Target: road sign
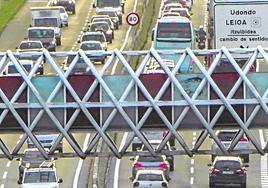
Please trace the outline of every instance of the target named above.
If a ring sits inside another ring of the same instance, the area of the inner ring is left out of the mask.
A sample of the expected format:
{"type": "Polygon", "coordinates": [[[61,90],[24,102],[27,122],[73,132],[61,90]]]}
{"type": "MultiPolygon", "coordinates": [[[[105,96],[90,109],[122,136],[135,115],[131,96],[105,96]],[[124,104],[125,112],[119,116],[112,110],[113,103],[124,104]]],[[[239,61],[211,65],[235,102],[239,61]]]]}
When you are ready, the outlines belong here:
{"type": "Polygon", "coordinates": [[[229,48],[253,48],[259,45],[263,47],[268,47],[268,35],[267,31],[268,19],[268,14],[267,10],[268,8],[268,4],[255,4],[253,7],[252,4],[226,4],[220,5],[220,4],[215,6],[214,10],[215,16],[215,47],[220,49],[223,45],[229,48]]]}
{"type": "Polygon", "coordinates": [[[140,21],[140,18],[138,14],[134,12],[132,12],[128,14],[126,18],[126,20],[128,24],[128,25],[133,26],[137,25],[140,21]]]}

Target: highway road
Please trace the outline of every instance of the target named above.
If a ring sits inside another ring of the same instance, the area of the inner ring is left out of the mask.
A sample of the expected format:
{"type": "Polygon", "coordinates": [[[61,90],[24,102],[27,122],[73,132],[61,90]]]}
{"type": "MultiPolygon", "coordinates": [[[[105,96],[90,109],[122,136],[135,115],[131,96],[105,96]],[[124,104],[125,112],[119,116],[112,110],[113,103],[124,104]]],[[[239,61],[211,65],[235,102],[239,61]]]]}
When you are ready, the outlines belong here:
{"type": "MultiPolygon", "coordinates": [[[[69,27],[62,28],[62,46],[57,47],[57,51],[62,51],[77,50],[79,47],[78,40],[82,30],[87,24],[87,20],[93,15],[95,10],[92,7],[92,1],[82,0],[76,0],[76,15],[69,15],[69,27]]],[[[29,8],[33,6],[43,6],[48,3],[45,1],[39,2],[27,1],[14,18],[8,25],[2,33],[0,37],[0,51],[5,51],[9,49],[14,51],[16,46],[27,36],[27,29],[30,23],[29,8]]],[[[88,179],[91,166],[92,158],[87,158],[86,160],[82,161],[77,158],[68,158],[63,159],[58,159],[56,163],[58,176],[64,180],[60,187],[76,187],[83,188],[88,187],[88,179]],[[77,180],[76,177],[78,164],[82,162],[82,167],[79,172],[82,174],[77,180]],[[74,184],[74,181],[79,184],[74,184]]],[[[18,177],[18,163],[16,160],[10,161],[6,159],[0,159],[0,188],[19,187],[17,183],[18,177]]],[[[127,24],[123,23],[119,30],[115,30],[115,39],[112,44],[108,44],[108,51],[116,48],[120,49],[125,40],[125,35],[129,28],[127,24]]],[[[10,149],[12,149],[16,142],[21,138],[21,134],[7,134],[5,135],[1,135],[1,139],[5,142],[10,149]]],[[[90,136],[87,134],[75,133],[74,136],[82,149],[87,135],[90,136]]],[[[126,13],[130,12],[134,6],[134,0],[128,0],[125,7],[126,13]]],[[[73,150],[64,139],[64,152],[73,152],[73,150]]],[[[46,63],[45,72],[47,74],[53,74],[53,72],[46,63]]],[[[132,37],[133,33],[130,29],[128,40],[132,37]]],[[[96,64],[98,70],[102,69],[102,65],[96,64]]],[[[22,152],[26,147],[25,143],[20,152],[22,152]]],[[[116,67],[113,67],[114,72],[117,72],[116,67]]],[[[124,22],[125,17],[124,15],[123,22],[124,22]]],[[[59,62],[60,65],[63,62],[59,62]]],[[[125,46],[127,46],[127,42],[125,46]]]]}

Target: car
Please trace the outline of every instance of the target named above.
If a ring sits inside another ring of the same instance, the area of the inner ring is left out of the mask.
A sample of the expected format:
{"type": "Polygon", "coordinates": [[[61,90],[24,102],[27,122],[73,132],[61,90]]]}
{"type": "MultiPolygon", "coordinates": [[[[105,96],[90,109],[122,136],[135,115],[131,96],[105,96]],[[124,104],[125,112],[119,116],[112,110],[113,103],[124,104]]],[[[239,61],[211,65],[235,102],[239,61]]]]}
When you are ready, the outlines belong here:
{"type": "Polygon", "coordinates": [[[111,17],[108,15],[93,15],[92,17],[91,15],[90,23],[93,22],[94,19],[105,18],[110,18],[113,23],[113,24],[115,28],[115,29],[119,29],[119,21],[117,17],[117,20],[115,16],[115,18],[111,17]]]}
{"type": "MultiPolygon", "coordinates": [[[[8,61],[6,68],[3,70],[2,75],[13,76],[21,76],[21,75],[17,69],[15,65],[11,60],[9,63],[8,61]]],[[[19,62],[22,66],[26,72],[27,75],[30,72],[34,65],[34,61],[30,59],[20,59],[19,62]]],[[[43,61],[38,68],[35,74],[39,74],[42,75],[43,73],[43,61]]]]}
{"type": "Polygon", "coordinates": [[[96,13],[98,14],[96,15],[109,15],[109,16],[115,24],[122,25],[122,14],[121,16],[116,13],[117,12],[112,9],[102,9],[96,13]]]}
{"type": "Polygon", "coordinates": [[[72,14],[75,14],[76,12],[75,4],[75,0],[52,0],[51,5],[54,6],[63,6],[67,12],[72,12],[72,14]]]}
{"type": "Polygon", "coordinates": [[[42,52],[45,48],[43,46],[41,41],[32,41],[28,40],[26,41],[21,41],[18,47],[16,47],[16,51],[22,54],[19,56],[19,60],[23,59],[27,59],[35,61],[41,56],[37,55],[34,55],[26,52],[42,52]]]}
{"type": "Polygon", "coordinates": [[[162,170],[155,170],[149,169],[151,170],[139,170],[136,175],[135,178],[132,183],[133,183],[133,188],[146,188],[150,187],[155,188],[159,188],[168,187],[168,182],[162,170]]]}
{"type": "Polygon", "coordinates": [[[53,9],[58,10],[60,11],[60,15],[61,25],[62,27],[65,26],[67,27],[69,23],[68,20],[69,22],[69,18],[68,14],[63,6],[53,6],[51,3],[49,7],[49,8],[53,10],[53,9]]]}
{"type": "Polygon", "coordinates": [[[242,188],[246,188],[246,183],[247,179],[246,168],[249,165],[243,165],[243,163],[240,157],[224,156],[217,156],[214,161],[213,164],[207,164],[210,168],[209,175],[209,188],[213,188],[217,186],[223,186],[230,185],[235,186],[233,185],[239,186],[242,188]]]}
{"type": "MultiPolygon", "coordinates": [[[[59,135],[60,134],[36,134],[36,137],[43,147],[46,148],[50,149],[52,147],[56,140],[59,135]]],[[[61,141],[56,148],[57,151],[61,153],[63,152],[63,142],[61,141]]],[[[32,142],[30,138],[27,139],[28,148],[34,148],[35,146],[33,142],[32,142]]]]}
{"type": "Polygon", "coordinates": [[[172,8],[168,11],[171,13],[179,13],[181,17],[182,16],[185,17],[189,19],[191,19],[191,15],[188,10],[187,8],[172,8]]]}
{"type": "MultiPolygon", "coordinates": [[[[81,49],[85,51],[92,51],[105,52],[104,48],[101,46],[101,42],[97,41],[85,41],[80,44],[80,49],[81,49]]],[[[89,56],[89,59],[93,62],[101,62],[103,64],[105,63],[106,57],[107,56],[101,55],[97,55],[97,54],[93,56],[89,56]]]]}
{"type": "Polygon", "coordinates": [[[170,165],[165,155],[160,155],[162,156],[155,156],[157,157],[151,156],[137,156],[133,158],[130,159],[133,160],[132,171],[132,177],[135,177],[137,173],[139,170],[150,169],[162,170],[163,171],[166,178],[169,179],[170,171],[170,165]]]}
{"type": "MultiPolygon", "coordinates": [[[[169,162],[170,166],[170,171],[174,171],[175,166],[174,163],[174,156],[172,155],[166,155],[167,161],[169,162]]],[[[158,140],[148,140],[151,145],[154,149],[155,150],[157,150],[162,141],[163,140],[156,139],[158,140]]],[[[164,147],[162,150],[163,151],[169,151],[169,152],[175,149],[175,147],[171,147],[169,143],[169,141],[164,147]]],[[[142,151],[144,151],[149,150],[143,145],[142,145],[141,150],[142,151]]]]}
{"type": "Polygon", "coordinates": [[[173,3],[179,3],[185,7],[186,5],[187,7],[187,0],[164,0],[163,3],[164,1],[164,5],[170,4],[173,3]]]}
{"type": "Polygon", "coordinates": [[[86,41],[99,41],[101,43],[102,47],[106,52],[107,50],[107,41],[105,36],[103,32],[98,31],[96,32],[87,32],[83,33],[82,37],[80,38],[82,39],[77,42],[80,43],[86,41]]]}
{"type": "Polygon", "coordinates": [[[172,12],[166,12],[164,13],[163,13],[162,17],[177,17],[182,16],[178,13],[172,12]]]}
{"type": "MultiPolygon", "coordinates": [[[[37,148],[27,148],[29,149],[25,149],[23,153],[23,156],[24,157],[16,159],[19,161],[19,181],[21,181],[23,177],[24,170],[27,168],[36,168],[40,166],[46,159],[45,159],[37,148]]],[[[55,160],[56,159],[52,158],[49,160],[46,161],[51,163],[50,164],[51,166],[55,166],[55,160]]],[[[45,150],[47,152],[49,151],[46,147],[45,150]]]]}
{"type": "Polygon", "coordinates": [[[114,38],[114,31],[110,28],[108,23],[103,21],[101,22],[95,22],[91,24],[90,25],[90,31],[99,31],[103,32],[105,36],[107,41],[110,43],[112,43],[112,41],[114,38]]]}
{"type": "MultiPolygon", "coordinates": [[[[144,132],[144,136],[149,140],[155,140],[159,139],[159,140],[163,139],[163,136],[162,132],[146,131],[148,132],[144,132]]],[[[141,149],[143,144],[140,139],[136,136],[133,138],[132,145],[132,151],[136,151],[141,149]]]]}
{"type": "Polygon", "coordinates": [[[110,28],[113,30],[115,29],[119,29],[117,28],[119,27],[115,28],[114,24],[110,18],[96,18],[92,19],[92,22],[90,23],[98,22],[102,22],[103,21],[108,23],[110,28]]]}
{"type": "Polygon", "coordinates": [[[43,51],[44,48],[41,41],[33,41],[27,40],[25,41],[21,41],[18,47],[16,48],[17,52],[27,52],[31,51],[29,52],[36,51],[34,52],[39,51],[43,51]]]}
{"type": "Polygon", "coordinates": [[[24,170],[24,172],[22,180],[18,180],[18,184],[20,184],[20,187],[25,188],[31,188],[35,187],[42,188],[40,187],[53,188],[59,188],[59,184],[63,182],[63,180],[57,176],[56,169],[54,166],[52,167],[46,164],[42,164],[40,167],[36,168],[29,168],[24,170]]]}
{"type": "Polygon", "coordinates": [[[165,13],[165,12],[169,12],[171,8],[183,8],[183,6],[179,3],[169,3],[171,4],[166,4],[164,7],[162,12],[165,13]]]}
{"type": "MultiPolygon", "coordinates": [[[[216,132],[216,135],[223,145],[227,148],[229,147],[233,139],[236,135],[238,132],[238,130],[222,130],[216,132]]],[[[234,149],[235,150],[249,150],[249,143],[248,138],[244,135],[245,136],[241,137],[238,143],[234,149]]],[[[214,140],[212,142],[211,149],[212,153],[215,153],[220,151],[220,149],[217,144],[216,144],[214,140]]],[[[244,161],[242,162],[249,162],[249,154],[241,154],[240,156],[244,161]]],[[[212,154],[212,161],[214,161],[214,159],[216,156],[216,154],[212,154]]]]}

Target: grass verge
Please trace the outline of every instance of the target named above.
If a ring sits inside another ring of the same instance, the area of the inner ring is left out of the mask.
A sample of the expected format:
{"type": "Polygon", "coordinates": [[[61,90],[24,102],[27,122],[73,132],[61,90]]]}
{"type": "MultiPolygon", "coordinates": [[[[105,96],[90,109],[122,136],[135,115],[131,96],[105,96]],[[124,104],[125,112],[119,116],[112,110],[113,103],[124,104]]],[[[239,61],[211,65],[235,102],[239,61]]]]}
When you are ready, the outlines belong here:
{"type": "Polygon", "coordinates": [[[14,17],[17,12],[26,1],[27,0],[0,0],[0,35],[4,29],[9,21],[14,17]]]}

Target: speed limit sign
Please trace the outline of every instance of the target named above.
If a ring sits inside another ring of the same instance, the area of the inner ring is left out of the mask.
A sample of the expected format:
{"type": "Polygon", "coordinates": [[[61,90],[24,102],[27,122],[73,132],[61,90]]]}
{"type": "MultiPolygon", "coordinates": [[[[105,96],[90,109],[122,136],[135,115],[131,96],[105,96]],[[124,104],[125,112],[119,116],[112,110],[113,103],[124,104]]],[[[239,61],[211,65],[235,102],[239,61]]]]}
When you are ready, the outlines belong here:
{"type": "Polygon", "coordinates": [[[133,26],[137,25],[140,21],[140,18],[138,14],[134,12],[132,12],[128,14],[126,18],[126,20],[128,24],[128,25],[133,26]]]}

